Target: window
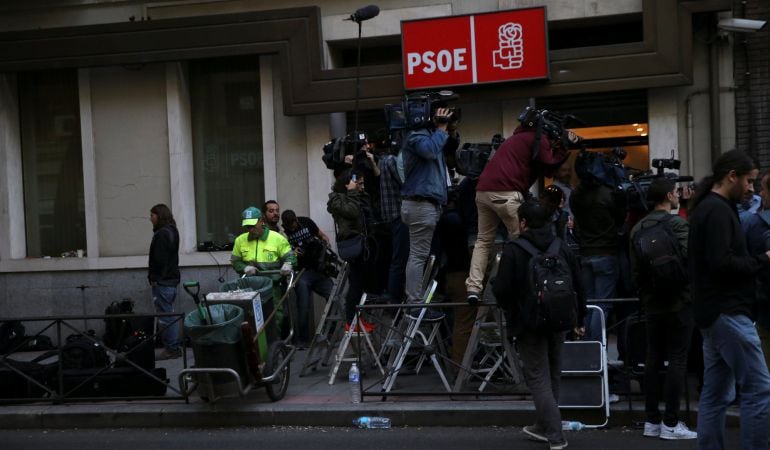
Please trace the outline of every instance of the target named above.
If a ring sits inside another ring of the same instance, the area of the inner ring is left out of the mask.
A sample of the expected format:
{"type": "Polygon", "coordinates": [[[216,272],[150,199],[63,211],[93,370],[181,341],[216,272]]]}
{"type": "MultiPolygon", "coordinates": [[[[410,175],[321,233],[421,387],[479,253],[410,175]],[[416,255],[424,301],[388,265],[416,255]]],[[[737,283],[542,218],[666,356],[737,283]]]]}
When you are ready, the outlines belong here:
{"type": "Polygon", "coordinates": [[[60,71],[33,72],[19,74],[19,91],[21,136],[26,229],[27,255],[31,257],[55,256],[86,248],[85,214],[77,71],[72,70],[60,71]]]}
{"type": "Polygon", "coordinates": [[[207,249],[223,249],[241,232],[240,213],[248,206],[260,207],[264,199],[264,180],[259,69],[258,56],[246,56],[195,61],[190,63],[191,105],[198,243],[208,243],[207,249]]]}

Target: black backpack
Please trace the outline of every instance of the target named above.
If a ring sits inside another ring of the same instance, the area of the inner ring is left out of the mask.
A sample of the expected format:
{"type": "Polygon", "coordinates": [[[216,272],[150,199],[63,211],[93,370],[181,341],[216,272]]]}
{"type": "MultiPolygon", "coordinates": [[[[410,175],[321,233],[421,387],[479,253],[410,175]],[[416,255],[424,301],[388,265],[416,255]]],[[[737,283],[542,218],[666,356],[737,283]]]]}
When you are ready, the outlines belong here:
{"type": "MultiPolygon", "coordinates": [[[[125,318],[109,317],[104,319],[105,323],[105,332],[103,337],[103,341],[105,345],[113,349],[118,349],[123,343],[126,338],[131,335],[134,330],[129,320],[125,318]]],[[[133,302],[129,299],[125,299],[120,302],[113,302],[105,308],[104,315],[126,314],[133,314],[133,302]]]]}
{"type": "Polygon", "coordinates": [[[67,370],[72,369],[90,369],[107,367],[110,362],[109,356],[104,347],[98,344],[92,340],[82,335],[69,335],[66,340],[66,344],[60,348],[60,356],[63,369],[67,370]]]}
{"type": "Polygon", "coordinates": [[[17,348],[25,338],[25,328],[21,321],[8,321],[0,323],[0,355],[6,354],[17,348]]]}
{"type": "Polygon", "coordinates": [[[650,287],[654,299],[665,299],[678,292],[688,285],[689,280],[686,262],[681,252],[676,238],[670,226],[670,220],[675,216],[667,214],[658,219],[644,219],[632,242],[640,263],[639,271],[642,276],[642,282],[650,287]],[[652,226],[644,226],[651,221],[655,221],[652,226]]]}
{"type": "Polygon", "coordinates": [[[513,244],[517,245],[532,255],[528,266],[526,299],[522,309],[526,323],[531,324],[531,328],[538,331],[559,332],[573,329],[577,321],[577,295],[574,290],[572,272],[568,262],[560,252],[562,241],[556,237],[544,253],[540,251],[524,238],[513,240],[513,244]]]}

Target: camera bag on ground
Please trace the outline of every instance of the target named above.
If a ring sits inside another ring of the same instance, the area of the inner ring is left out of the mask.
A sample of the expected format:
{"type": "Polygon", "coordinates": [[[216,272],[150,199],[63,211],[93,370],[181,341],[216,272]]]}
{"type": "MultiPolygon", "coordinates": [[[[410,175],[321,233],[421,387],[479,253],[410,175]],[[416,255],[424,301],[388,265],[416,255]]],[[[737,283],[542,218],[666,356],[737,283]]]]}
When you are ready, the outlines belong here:
{"type": "Polygon", "coordinates": [[[8,353],[15,349],[24,340],[25,332],[25,328],[20,321],[7,321],[0,324],[0,355],[8,353]]]}
{"type": "Polygon", "coordinates": [[[98,373],[100,369],[65,370],[64,375],[64,392],[69,397],[116,397],[139,396],[160,396],[165,395],[168,381],[165,368],[156,368],[149,371],[156,377],[165,382],[158,381],[148,375],[133,367],[112,367],[98,373]]]}
{"type": "Polygon", "coordinates": [[[0,398],[4,399],[19,398],[39,398],[45,396],[47,391],[34,382],[36,382],[44,386],[51,386],[56,379],[57,368],[55,364],[40,364],[37,360],[29,361],[18,361],[8,358],[4,358],[4,364],[0,364],[0,398]],[[22,372],[26,377],[16,372],[16,370],[22,372]],[[27,378],[32,378],[34,381],[27,378]]]}
{"type": "MultiPolygon", "coordinates": [[[[153,316],[139,316],[133,317],[115,317],[105,318],[105,328],[104,341],[105,345],[125,355],[127,359],[146,369],[153,369],[155,365],[154,347],[152,342],[153,316]]],[[[129,300],[118,302],[112,302],[105,310],[105,315],[124,314],[133,314],[133,302],[129,300]]],[[[127,362],[119,360],[115,363],[116,367],[131,365],[127,362]]],[[[170,326],[178,326],[177,323],[170,326]]]]}
{"type": "Polygon", "coordinates": [[[645,281],[649,281],[654,299],[663,300],[678,292],[688,284],[688,278],[686,262],[680,252],[677,240],[670,225],[670,221],[674,216],[670,214],[666,214],[659,218],[643,218],[640,228],[633,239],[633,245],[641,262],[640,271],[645,281]],[[644,226],[653,221],[652,225],[644,226]]]}
{"type": "Polygon", "coordinates": [[[556,238],[543,253],[525,239],[520,238],[511,242],[532,255],[528,265],[526,299],[522,309],[526,322],[532,324],[532,328],[539,331],[557,332],[571,330],[576,325],[577,317],[577,296],[573,288],[573,282],[571,268],[560,252],[562,241],[556,238]]]}
{"type": "Polygon", "coordinates": [[[59,352],[62,363],[62,368],[66,370],[73,369],[75,370],[107,367],[110,362],[108,354],[104,347],[83,335],[71,335],[67,337],[65,345],[60,348],[59,352]]]}

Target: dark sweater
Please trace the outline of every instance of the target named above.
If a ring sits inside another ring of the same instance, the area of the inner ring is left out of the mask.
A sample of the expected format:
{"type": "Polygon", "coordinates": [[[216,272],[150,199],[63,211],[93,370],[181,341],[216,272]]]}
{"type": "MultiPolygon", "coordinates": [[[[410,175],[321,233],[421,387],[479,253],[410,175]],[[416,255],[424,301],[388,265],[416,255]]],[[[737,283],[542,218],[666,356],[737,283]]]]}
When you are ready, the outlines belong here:
{"type": "Polygon", "coordinates": [[[568,155],[565,149],[552,149],[546,134],[541,135],[539,151],[533,159],[532,145],[536,134],[534,130],[520,127],[515,130],[513,135],[504,141],[496,151],[480,175],[476,191],[504,192],[509,191],[526,192],[541,175],[552,176],[556,169],[564,162],[568,155]]]}
{"type": "Polygon", "coordinates": [[[580,247],[580,254],[584,256],[611,255],[618,253],[619,239],[619,233],[624,222],[626,213],[625,207],[618,199],[613,189],[605,186],[593,186],[587,187],[582,183],[572,194],[570,200],[571,209],[574,216],[576,233],[580,247]]]}
{"type": "Polygon", "coordinates": [[[174,225],[169,224],[155,228],[149,251],[148,272],[148,279],[151,284],[156,283],[163,286],[176,286],[180,280],[180,274],[178,258],[179,242],[179,234],[177,229],[174,225]]]}
{"type": "MultiPolygon", "coordinates": [[[[529,285],[527,280],[529,263],[532,256],[518,245],[508,242],[504,246],[496,278],[493,285],[493,291],[498,303],[505,308],[508,316],[508,327],[513,335],[519,335],[525,332],[533,332],[531,320],[526,317],[523,308],[527,293],[522,289],[529,285]]],[[[573,286],[578,300],[577,311],[577,324],[583,324],[586,310],[586,294],[581,282],[581,271],[577,258],[565,243],[561,243],[560,252],[569,265],[572,273],[573,286]]],[[[520,239],[526,239],[541,251],[545,251],[555,238],[551,225],[545,227],[527,230],[520,235],[520,239]]]]}
{"type": "Polygon", "coordinates": [[[756,275],[770,263],[770,259],[763,253],[759,255],[749,255],[745,237],[741,227],[735,205],[717,193],[710,192],[690,214],[689,255],[688,259],[690,276],[692,282],[693,306],[696,323],[700,328],[709,328],[720,314],[752,316],[752,308],[756,295],[756,275]]]}

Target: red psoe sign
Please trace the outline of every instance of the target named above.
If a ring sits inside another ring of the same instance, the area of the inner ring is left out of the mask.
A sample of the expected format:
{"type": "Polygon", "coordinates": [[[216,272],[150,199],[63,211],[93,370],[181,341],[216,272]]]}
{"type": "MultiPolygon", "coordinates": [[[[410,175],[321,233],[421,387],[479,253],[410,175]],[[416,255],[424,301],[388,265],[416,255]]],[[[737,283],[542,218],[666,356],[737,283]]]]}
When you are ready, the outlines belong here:
{"type": "Polygon", "coordinates": [[[404,85],[407,90],[461,85],[548,78],[548,57],[546,7],[530,8],[480,14],[408,21],[401,22],[404,80],[404,85]]]}

